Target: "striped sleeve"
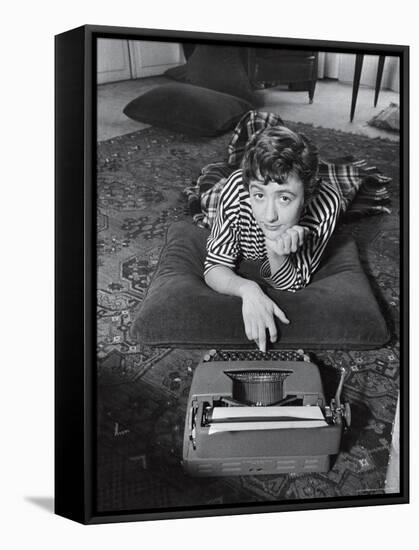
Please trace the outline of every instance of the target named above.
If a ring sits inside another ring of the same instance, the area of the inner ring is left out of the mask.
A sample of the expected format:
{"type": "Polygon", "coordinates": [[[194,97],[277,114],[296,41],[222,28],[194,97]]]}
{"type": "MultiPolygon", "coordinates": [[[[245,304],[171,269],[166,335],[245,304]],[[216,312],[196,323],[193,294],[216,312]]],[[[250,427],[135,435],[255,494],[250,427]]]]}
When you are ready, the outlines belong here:
{"type": "Polygon", "coordinates": [[[210,235],[207,241],[207,254],[204,267],[204,276],[214,267],[220,265],[234,269],[239,253],[239,236],[238,238],[239,229],[240,193],[239,186],[241,182],[241,170],[235,172],[231,175],[221,191],[218,204],[217,211],[210,235]]]}
{"type": "Polygon", "coordinates": [[[271,286],[279,290],[295,291],[305,287],[310,281],[313,274],[319,266],[323,253],[334,230],[340,213],[341,201],[340,195],[334,187],[327,182],[323,182],[318,191],[308,204],[305,214],[298,225],[309,227],[310,232],[301,248],[295,253],[289,255],[276,273],[271,274],[269,261],[265,260],[261,267],[261,274],[271,286]]]}

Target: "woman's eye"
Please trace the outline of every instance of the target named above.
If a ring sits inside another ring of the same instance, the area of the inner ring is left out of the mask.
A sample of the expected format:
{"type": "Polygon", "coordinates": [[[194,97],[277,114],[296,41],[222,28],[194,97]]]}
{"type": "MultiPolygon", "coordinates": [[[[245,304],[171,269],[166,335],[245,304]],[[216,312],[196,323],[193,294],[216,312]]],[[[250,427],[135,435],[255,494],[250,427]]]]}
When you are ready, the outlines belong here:
{"type": "Polygon", "coordinates": [[[280,199],[280,201],[286,203],[290,202],[291,198],[290,200],[290,197],[286,196],[281,196],[280,199]]]}
{"type": "Polygon", "coordinates": [[[259,200],[263,199],[264,195],[261,193],[255,193],[253,196],[254,198],[259,200]]]}

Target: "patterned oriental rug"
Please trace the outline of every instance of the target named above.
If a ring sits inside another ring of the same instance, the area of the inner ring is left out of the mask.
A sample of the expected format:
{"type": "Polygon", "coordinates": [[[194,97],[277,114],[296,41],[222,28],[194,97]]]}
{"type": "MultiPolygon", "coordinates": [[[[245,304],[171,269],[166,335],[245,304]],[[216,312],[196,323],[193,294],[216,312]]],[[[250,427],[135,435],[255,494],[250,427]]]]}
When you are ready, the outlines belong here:
{"type": "Polygon", "coordinates": [[[189,216],[186,200],[182,193],[185,186],[193,184],[204,165],[224,159],[229,135],[216,138],[194,138],[155,128],[150,128],[98,144],[97,215],[97,420],[97,512],[146,510],[324,498],[383,494],[399,382],[399,147],[397,143],[289,122],[291,129],[303,132],[318,144],[322,157],[328,160],[349,154],[375,165],[386,175],[391,177],[392,213],[343,222],[337,231],[355,236],[364,267],[392,333],[391,341],[385,348],[372,351],[352,351],[326,350],[310,355],[320,369],[327,393],[335,391],[337,382],[336,366],[345,365],[350,373],[344,388],[344,397],[350,401],[352,409],[352,428],[343,436],[342,449],[329,473],[207,478],[190,478],[184,474],[181,465],[183,427],[190,384],[194,369],[207,350],[160,349],[140,346],[130,338],[129,329],[155,271],[167,228],[173,222],[189,216]]]}

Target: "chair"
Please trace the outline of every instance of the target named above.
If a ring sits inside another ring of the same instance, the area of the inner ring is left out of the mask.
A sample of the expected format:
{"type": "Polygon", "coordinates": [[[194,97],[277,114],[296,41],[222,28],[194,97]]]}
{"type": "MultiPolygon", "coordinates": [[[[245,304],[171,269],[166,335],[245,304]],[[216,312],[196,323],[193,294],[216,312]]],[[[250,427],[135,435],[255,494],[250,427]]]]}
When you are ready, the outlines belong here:
{"type": "Polygon", "coordinates": [[[313,51],[264,48],[247,48],[247,69],[250,80],[256,88],[260,82],[264,83],[267,88],[269,85],[288,84],[288,89],[296,91],[308,91],[309,97],[309,102],[312,103],[314,95],[317,77],[318,53],[313,51]]]}

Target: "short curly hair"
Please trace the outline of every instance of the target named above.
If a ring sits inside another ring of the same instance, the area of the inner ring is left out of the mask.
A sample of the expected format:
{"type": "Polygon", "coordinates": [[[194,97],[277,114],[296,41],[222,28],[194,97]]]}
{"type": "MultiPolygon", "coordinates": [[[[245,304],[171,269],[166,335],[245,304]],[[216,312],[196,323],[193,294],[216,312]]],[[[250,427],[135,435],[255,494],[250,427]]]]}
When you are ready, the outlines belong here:
{"type": "Polygon", "coordinates": [[[251,181],[256,180],[265,184],[274,181],[280,184],[286,182],[290,174],[298,176],[304,184],[304,198],[305,202],[310,198],[317,186],[318,178],[319,155],[317,147],[303,134],[297,133],[284,126],[274,126],[256,132],[249,141],[246,146],[241,166],[244,184],[248,188],[251,181]]]}

